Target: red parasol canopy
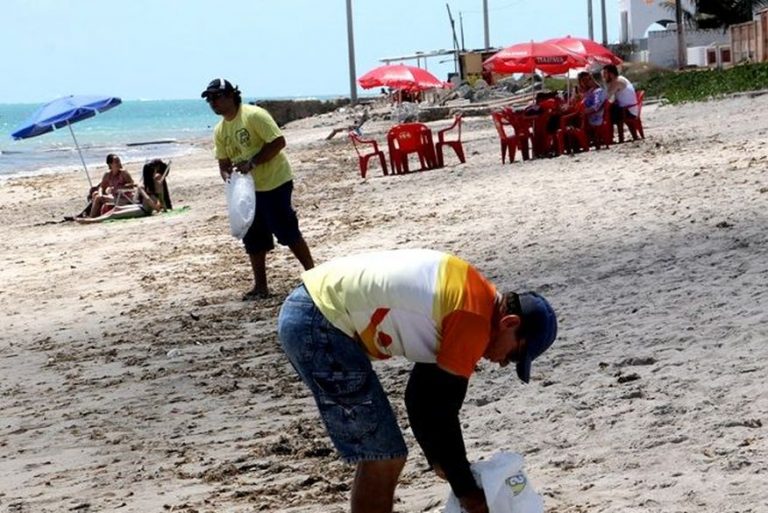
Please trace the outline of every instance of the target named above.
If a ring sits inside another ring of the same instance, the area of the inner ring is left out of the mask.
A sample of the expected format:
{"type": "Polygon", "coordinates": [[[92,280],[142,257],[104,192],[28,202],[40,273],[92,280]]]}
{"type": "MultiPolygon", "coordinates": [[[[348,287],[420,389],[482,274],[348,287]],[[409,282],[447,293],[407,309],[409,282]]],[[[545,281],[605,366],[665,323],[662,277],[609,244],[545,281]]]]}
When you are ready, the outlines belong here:
{"type": "Polygon", "coordinates": [[[562,47],[549,43],[539,43],[531,41],[527,43],[521,43],[503,49],[492,56],[484,62],[484,68],[497,73],[532,73],[537,69],[548,75],[565,73],[570,69],[583,67],[588,65],[587,59],[562,47]]]}
{"type": "Polygon", "coordinates": [[[604,46],[592,40],[588,39],[572,37],[570,35],[565,37],[552,39],[543,42],[547,43],[554,44],[579,55],[602,64],[609,64],[620,65],[623,61],[604,46]]]}
{"type": "Polygon", "coordinates": [[[389,87],[394,89],[423,90],[433,88],[444,88],[450,86],[424,69],[412,66],[397,64],[391,64],[378,67],[370,71],[358,78],[358,82],[363,89],[368,89],[376,87],[389,87]]]}

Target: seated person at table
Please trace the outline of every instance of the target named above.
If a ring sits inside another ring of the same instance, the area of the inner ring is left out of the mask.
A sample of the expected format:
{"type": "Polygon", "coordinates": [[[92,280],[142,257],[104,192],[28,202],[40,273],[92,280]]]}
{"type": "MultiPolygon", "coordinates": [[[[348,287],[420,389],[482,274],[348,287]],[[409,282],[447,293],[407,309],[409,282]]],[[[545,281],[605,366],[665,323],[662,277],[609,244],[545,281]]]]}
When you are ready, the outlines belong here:
{"type": "MultiPolygon", "coordinates": [[[[89,217],[94,218],[102,214],[102,208],[108,205],[119,206],[115,204],[115,199],[119,190],[135,186],[134,182],[130,174],[122,168],[122,164],[120,158],[114,154],[110,154],[105,158],[109,169],[103,176],[99,185],[92,195],[92,203],[89,217]]],[[[126,198],[121,198],[118,202],[124,205],[131,203],[127,196],[126,198]]]]}
{"type": "Polygon", "coordinates": [[[583,71],[578,74],[578,81],[581,92],[582,100],[582,104],[584,108],[583,112],[587,117],[587,130],[591,141],[599,128],[603,125],[604,107],[606,96],[604,89],[600,87],[589,72],[583,71]]]}

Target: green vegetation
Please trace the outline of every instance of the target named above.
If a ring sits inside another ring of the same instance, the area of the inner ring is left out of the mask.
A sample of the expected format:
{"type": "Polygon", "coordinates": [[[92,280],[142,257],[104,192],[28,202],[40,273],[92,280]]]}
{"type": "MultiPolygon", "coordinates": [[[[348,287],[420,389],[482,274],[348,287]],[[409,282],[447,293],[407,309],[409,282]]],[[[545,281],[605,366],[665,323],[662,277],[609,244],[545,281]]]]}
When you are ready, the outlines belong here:
{"type": "Polygon", "coordinates": [[[634,82],[636,89],[645,89],[647,97],[662,97],[671,103],[677,103],[693,101],[700,101],[724,96],[732,93],[756,90],[768,88],[768,63],[754,63],[741,65],[726,69],[689,70],[680,72],[665,70],[651,70],[634,78],[628,73],[628,78],[634,82]]]}

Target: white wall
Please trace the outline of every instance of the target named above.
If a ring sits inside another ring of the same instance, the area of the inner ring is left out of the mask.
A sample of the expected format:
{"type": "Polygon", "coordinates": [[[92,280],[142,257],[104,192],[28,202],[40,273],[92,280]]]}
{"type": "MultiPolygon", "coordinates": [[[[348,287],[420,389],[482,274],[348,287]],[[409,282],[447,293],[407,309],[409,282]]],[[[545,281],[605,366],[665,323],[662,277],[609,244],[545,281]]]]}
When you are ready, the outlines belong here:
{"type": "MultiPolygon", "coordinates": [[[[655,23],[661,20],[670,20],[674,22],[675,16],[674,7],[671,8],[664,7],[664,0],[619,0],[619,12],[621,28],[620,31],[620,37],[622,42],[630,42],[639,39],[643,39],[648,28],[655,23]]],[[[682,8],[689,11],[694,11],[694,0],[682,0],[682,8]]],[[[674,1],[670,4],[674,6],[674,1]]]]}
{"type": "MultiPolygon", "coordinates": [[[[669,30],[667,31],[653,31],[648,33],[648,62],[662,67],[673,68],[677,68],[677,35],[675,30],[669,30]]],[[[708,46],[713,43],[720,44],[729,44],[729,34],[720,30],[687,30],[685,33],[685,39],[686,47],[691,47],[708,46]]]]}

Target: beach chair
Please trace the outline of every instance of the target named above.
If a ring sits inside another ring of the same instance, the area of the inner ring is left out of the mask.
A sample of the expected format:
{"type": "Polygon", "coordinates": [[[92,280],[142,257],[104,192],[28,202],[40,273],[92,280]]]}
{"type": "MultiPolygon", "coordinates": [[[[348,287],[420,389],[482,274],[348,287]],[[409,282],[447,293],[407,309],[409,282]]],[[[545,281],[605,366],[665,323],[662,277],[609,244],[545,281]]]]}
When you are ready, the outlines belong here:
{"type": "Polygon", "coordinates": [[[365,179],[368,170],[369,160],[373,157],[378,157],[380,163],[385,176],[388,175],[388,171],[384,152],[380,150],[376,141],[371,139],[363,139],[354,131],[350,131],[348,135],[358,156],[359,165],[361,177],[365,179]],[[370,145],[372,150],[368,153],[362,153],[359,147],[364,145],[370,145]]]}
{"type": "Polygon", "coordinates": [[[466,162],[461,137],[461,131],[462,115],[460,114],[455,115],[453,124],[448,127],[437,132],[438,140],[436,144],[437,160],[437,167],[440,168],[444,167],[444,162],[443,147],[448,146],[452,148],[462,164],[466,162]],[[446,134],[454,130],[456,128],[456,139],[446,139],[446,134]]]}
{"type": "Polygon", "coordinates": [[[502,165],[506,162],[507,152],[509,155],[510,164],[514,162],[516,152],[518,145],[518,137],[514,132],[514,126],[508,117],[507,117],[503,111],[491,112],[492,119],[498,135],[499,136],[502,165]],[[511,135],[507,133],[507,128],[513,131],[511,135]]]}
{"type": "Polygon", "coordinates": [[[145,200],[149,200],[152,197],[157,198],[162,204],[162,210],[172,210],[172,204],[166,179],[171,167],[171,163],[170,159],[167,164],[160,159],[154,159],[145,163],[142,172],[142,180],[143,186],[136,186],[120,189],[116,192],[114,200],[109,208],[122,205],[134,205],[145,210],[145,200]],[[162,190],[157,190],[158,184],[162,184],[162,190]],[[159,173],[159,178],[155,178],[159,173]]]}

